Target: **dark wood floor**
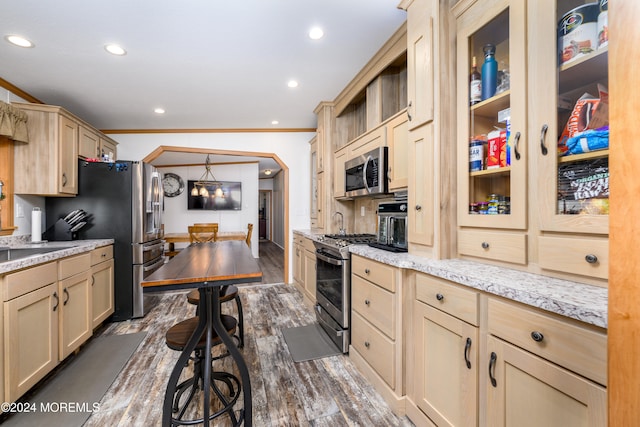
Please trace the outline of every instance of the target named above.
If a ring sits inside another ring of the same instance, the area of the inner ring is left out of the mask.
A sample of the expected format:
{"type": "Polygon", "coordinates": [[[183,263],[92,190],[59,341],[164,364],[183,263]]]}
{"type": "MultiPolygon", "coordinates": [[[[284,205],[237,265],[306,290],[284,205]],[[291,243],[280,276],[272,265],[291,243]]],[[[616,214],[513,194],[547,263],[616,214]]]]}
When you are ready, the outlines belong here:
{"type": "Polygon", "coordinates": [[[262,283],[274,284],[277,283],[283,283],[284,279],[284,252],[282,248],[270,241],[260,241],[259,246],[259,255],[258,262],[262,271],[263,275],[262,283]]]}
{"type": "MultiPolygon", "coordinates": [[[[283,328],[307,325],[314,322],[313,310],[304,303],[302,296],[295,286],[282,284],[282,251],[276,245],[261,245],[261,264],[267,277],[276,284],[254,284],[239,287],[245,315],[245,347],[241,350],[249,368],[252,381],[253,402],[253,424],[258,427],[303,426],[413,426],[408,419],[396,417],[379,395],[360,374],[347,356],[341,355],[300,363],[293,362],[282,334],[283,328]]],[[[145,300],[152,308],[144,318],[109,324],[101,328],[96,335],[124,334],[147,331],[146,337],[100,402],[100,411],[91,415],[85,427],[144,427],[160,425],[162,403],[169,374],[179,355],[166,346],[164,336],[167,329],[176,323],[194,314],[194,306],[188,304],[185,291],[145,295],[145,300]]],[[[230,358],[215,362],[214,369],[237,372],[230,358]]],[[[225,303],[222,310],[233,314],[235,310],[234,303],[225,303]]],[[[211,425],[226,426],[231,424],[226,416],[211,425]]],[[[193,404],[193,412],[199,410],[193,404]]]]}

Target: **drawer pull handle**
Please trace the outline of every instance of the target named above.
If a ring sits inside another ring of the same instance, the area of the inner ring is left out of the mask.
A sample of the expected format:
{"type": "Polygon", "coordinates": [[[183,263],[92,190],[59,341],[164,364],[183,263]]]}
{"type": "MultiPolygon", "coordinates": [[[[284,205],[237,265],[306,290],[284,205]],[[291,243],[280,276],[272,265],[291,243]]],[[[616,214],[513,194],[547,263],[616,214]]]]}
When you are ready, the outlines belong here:
{"type": "Polygon", "coordinates": [[[436,299],[439,301],[443,301],[444,297],[444,295],[440,293],[437,293],[436,295],[436,299]]]}
{"type": "Polygon", "coordinates": [[[370,343],[367,341],[365,341],[364,344],[366,348],[369,348],[370,347],[370,343]]]}
{"type": "Polygon", "coordinates": [[[65,289],[64,287],[63,292],[66,296],[66,298],[63,303],[63,305],[65,305],[69,302],[70,296],[68,291],[66,287],[65,289]]]}
{"type": "Polygon", "coordinates": [[[482,246],[483,249],[488,249],[490,245],[489,244],[488,242],[482,242],[481,246],[482,246]]]}
{"type": "Polygon", "coordinates": [[[370,269],[367,268],[364,270],[365,274],[369,275],[370,273],[370,269]]]}
{"type": "Polygon", "coordinates": [[[489,375],[491,383],[493,387],[497,387],[497,382],[494,376],[495,368],[497,360],[497,355],[495,352],[491,352],[490,358],[489,369],[489,375]]]}
{"type": "Polygon", "coordinates": [[[466,365],[468,369],[471,369],[471,363],[469,359],[469,352],[471,347],[472,341],[470,337],[467,337],[465,346],[464,357],[466,365]]]}
{"type": "Polygon", "coordinates": [[[542,342],[544,338],[544,336],[541,332],[537,331],[533,331],[532,333],[531,331],[531,337],[534,341],[538,342],[542,342]]]}
{"type": "Polygon", "coordinates": [[[365,302],[365,305],[369,306],[370,304],[370,300],[366,299],[365,298],[364,304],[365,302]]]}
{"type": "Polygon", "coordinates": [[[589,254],[585,256],[585,259],[587,263],[594,264],[598,262],[598,259],[596,255],[592,254],[589,254]]]}
{"type": "Polygon", "coordinates": [[[516,160],[520,160],[521,156],[519,151],[518,149],[520,137],[521,136],[520,132],[516,132],[513,147],[514,151],[516,160]]]}

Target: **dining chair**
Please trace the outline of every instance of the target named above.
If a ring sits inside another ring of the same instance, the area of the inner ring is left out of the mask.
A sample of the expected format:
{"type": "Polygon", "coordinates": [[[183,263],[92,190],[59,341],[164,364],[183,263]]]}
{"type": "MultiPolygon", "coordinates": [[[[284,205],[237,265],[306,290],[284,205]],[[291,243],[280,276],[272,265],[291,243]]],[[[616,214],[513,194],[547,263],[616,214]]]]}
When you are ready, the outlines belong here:
{"type": "Polygon", "coordinates": [[[196,225],[188,226],[189,238],[191,244],[198,243],[209,242],[213,242],[217,240],[218,224],[213,224],[209,225],[196,225]]]}
{"type": "Polygon", "coordinates": [[[250,248],[251,246],[251,239],[253,227],[253,223],[249,223],[247,228],[246,243],[250,248]]]}

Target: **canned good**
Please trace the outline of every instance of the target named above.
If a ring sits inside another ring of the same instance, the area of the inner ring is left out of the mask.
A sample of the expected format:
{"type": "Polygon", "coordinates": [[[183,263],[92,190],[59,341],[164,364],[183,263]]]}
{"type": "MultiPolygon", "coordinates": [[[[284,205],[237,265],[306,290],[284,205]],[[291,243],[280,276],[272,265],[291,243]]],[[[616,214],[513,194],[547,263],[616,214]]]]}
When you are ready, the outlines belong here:
{"type": "Polygon", "coordinates": [[[558,42],[559,64],[561,65],[587,55],[594,51],[598,45],[598,30],[597,26],[598,16],[600,12],[600,6],[598,2],[593,2],[575,8],[565,14],[558,24],[558,42]]]}
{"type": "Polygon", "coordinates": [[[470,203],[469,208],[469,213],[472,214],[478,214],[479,212],[479,208],[478,203],[470,203]]]}
{"type": "Polygon", "coordinates": [[[478,205],[478,213],[482,215],[484,215],[488,214],[488,203],[486,202],[479,202],[478,205]]]}
{"type": "Polygon", "coordinates": [[[483,148],[484,141],[475,139],[470,142],[469,147],[469,171],[472,172],[484,170],[483,169],[484,149],[483,148]]]}
{"type": "Polygon", "coordinates": [[[487,214],[494,215],[498,215],[499,197],[497,194],[490,194],[487,198],[487,203],[488,205],[487,210],[487,214]]]}
{"type": "Polygon", "coordinates": [[[504,196],[500,196],[498,199],[498,214],[510,214],[510,197],[504,196]]]}

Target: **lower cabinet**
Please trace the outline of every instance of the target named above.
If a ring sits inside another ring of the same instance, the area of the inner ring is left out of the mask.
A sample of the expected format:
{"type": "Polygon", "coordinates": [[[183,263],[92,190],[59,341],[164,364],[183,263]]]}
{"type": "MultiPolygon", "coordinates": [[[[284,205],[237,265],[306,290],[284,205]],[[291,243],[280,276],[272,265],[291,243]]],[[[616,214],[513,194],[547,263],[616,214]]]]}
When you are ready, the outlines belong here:
{"type": "Polygon", "coordinates": [[[92,321],[93,330],[109,317],[114,311],[114,272],[113,245],[99,248],[93,250],[91,254],[91,265],[92,321]]]}
{"type": "Polygon", "coordinates": [[[294,244],[293,277],[295,283],[303,294],[314,304],[316,300],[316,264],[315,247],[311,239],[295,234],[294,235],[294,244]]]}
{"type": "Polygon", "coordinates": [[[479,330],[478,326],[478,292],[468,290],[444,280],[418,273],[415,277],[416,286],[413,313],[413,370],[407,381],[414,381],[410,397],[429,420],[422,419],[427,425],[432,423],[438,426],[477,426],[479,330]]]}
{"type": "Polygon", "coordinates": [[[374,386],[396,413],[404,415],[404,374],[402,315],[401,269],[352,254],[351,261],[352,303],[350,357],[359,369],[374,386]]]}
{"type": "Polygon", "coordinates": [[[411,324],[407,325],[407,368],[406,372],[407,390],[406,413],[416,426],[489,426],[493,427],[524,426],[587,426],[598,427],[607,425],[607,340],[606,331],[516,302],[491,295],[442,279],[416,272],[410,274],[408,297],[411,324]]]}
{"type": "Polygon", "coordinates": [[[306,239],[304,253],[304,288],[308,296],[313,303],[316,299],[316,263],[315,248],[310,251],[308,247],[310,243],[312,247],[313,245],[310,239],[306,239]]]}
{"type": "MultiPolygon", "coordinates": [[[[0,377],[2,381],[0,388],[2,401],[14,402],[43,378],[64,359],[91,337],[95,323],[94,308],[110,305],[111,309],[102,309],[101,317],[113,309],[113,259],[91,266],[91,253],[84,253],[0,276],[0,294],[2,298],[1,319],[3,348],[0,352],[0,377]],[[96,284],[101,291],[94,292],[96,284]]],[[[107,249],[112,255],[112,245],[107,249]]]]}

